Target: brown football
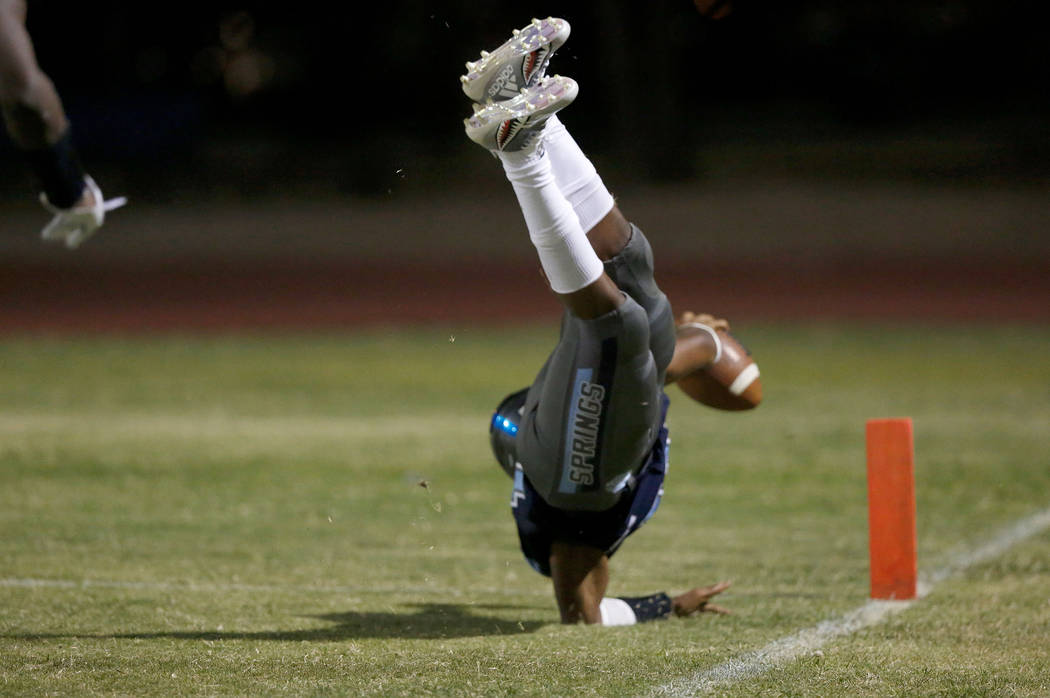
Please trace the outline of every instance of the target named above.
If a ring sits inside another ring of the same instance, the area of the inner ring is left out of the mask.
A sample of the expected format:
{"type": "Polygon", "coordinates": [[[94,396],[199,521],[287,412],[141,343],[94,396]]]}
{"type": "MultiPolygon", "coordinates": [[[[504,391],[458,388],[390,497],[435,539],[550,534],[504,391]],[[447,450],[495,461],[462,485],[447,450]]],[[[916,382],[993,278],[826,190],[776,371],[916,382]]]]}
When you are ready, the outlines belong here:
{"type": "Polygon", "coordinates": [[[722,355],[719,360],[679,379],[677,383],[683,392],[702,404],[722,410],[734,411],[747,410],[755,407],[762,401],[762,387],[758,367],[745,347],[731,334],[724,330],[717,330],[722,343],[722,355]]]}

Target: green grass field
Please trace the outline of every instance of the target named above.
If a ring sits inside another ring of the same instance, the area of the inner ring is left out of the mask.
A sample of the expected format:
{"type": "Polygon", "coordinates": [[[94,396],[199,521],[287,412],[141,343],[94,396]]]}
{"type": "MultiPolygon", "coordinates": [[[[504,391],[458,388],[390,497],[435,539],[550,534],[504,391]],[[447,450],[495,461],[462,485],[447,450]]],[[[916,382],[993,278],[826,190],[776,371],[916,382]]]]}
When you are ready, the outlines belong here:
{"type": "MultiPolygon", "coordinates": [[[[868,595],[864,421],[870,417],[911,416],[916,427],[919,569],[936,570],[1015,521],[1050,507],[1050,328],[900,328],[888,326],[738,327],[761,364],[767,402],[753,414],[725,414],[703,409],[671,388],[671,465],[662,509],[613,559],[612,594],[642,594],[731,579],[735,586],[721,600],[735,615],[672,620],[628,628],[561,627],[547,582],[521,559],[508,506],[509,483],[489,454],[486,429],[489,412],[504,394],[529,382],[554,337],[551,328],[505,330],[389,330],[342,336],[89,339],[5,338],[0,345],[0,694],[643,695],[864,604],[868,595]]],[[[1050,536],[1045,531],[946,580],[913,607],[763,675],[718,686],[722,695],[1050,695],[1050,536]]]]}

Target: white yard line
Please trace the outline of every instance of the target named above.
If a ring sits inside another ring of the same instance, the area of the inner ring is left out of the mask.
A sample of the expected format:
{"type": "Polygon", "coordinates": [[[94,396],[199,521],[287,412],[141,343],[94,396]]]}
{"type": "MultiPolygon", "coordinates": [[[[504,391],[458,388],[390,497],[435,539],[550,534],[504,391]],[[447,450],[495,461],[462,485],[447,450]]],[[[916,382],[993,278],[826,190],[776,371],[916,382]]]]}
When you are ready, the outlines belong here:
{"type": "Polygon", "coordinates": [[[721,686],[758,676],[813,652],[832,640],[880,623],[888,617],[905,610],[931,592],[938,583],[973,566],[998,557],[1017,544],[1050,528],[1050,509],[1046,509],[1016,522],[979,546],[956,555],[941,567],[928,574],[920,575],[919,598],[913,601],[886,601],[872,600],[849,612],[793,634],[776,640],[757,650],[739,655],[712,668],[658,687],[653,690],[653,695],[691,696],[708,692],[721,686]]]}

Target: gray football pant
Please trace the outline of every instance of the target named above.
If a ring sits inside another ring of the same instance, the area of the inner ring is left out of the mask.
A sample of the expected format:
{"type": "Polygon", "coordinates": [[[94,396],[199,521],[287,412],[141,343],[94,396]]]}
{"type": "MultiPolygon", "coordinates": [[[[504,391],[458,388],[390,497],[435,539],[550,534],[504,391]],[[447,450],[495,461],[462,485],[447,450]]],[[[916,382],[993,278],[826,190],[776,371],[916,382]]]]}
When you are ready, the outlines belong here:
{"type": "Polygon", "coordinates": [[[674,351],[675,327],[669,302],[654,282],[652,249],[640,230],[632,225],[632,239],[620,254],[605,263],[605,271],[627,297],[618,309],[597,318],[585,320],[566,312],[563,317],[559,341],[529,390],[517,439],[517,455],[526,476],[545,501],[557,508],[579,511],[602,511],[614,505],[651,449],[661,425],[661,396],[665,372],[674,351]]]}

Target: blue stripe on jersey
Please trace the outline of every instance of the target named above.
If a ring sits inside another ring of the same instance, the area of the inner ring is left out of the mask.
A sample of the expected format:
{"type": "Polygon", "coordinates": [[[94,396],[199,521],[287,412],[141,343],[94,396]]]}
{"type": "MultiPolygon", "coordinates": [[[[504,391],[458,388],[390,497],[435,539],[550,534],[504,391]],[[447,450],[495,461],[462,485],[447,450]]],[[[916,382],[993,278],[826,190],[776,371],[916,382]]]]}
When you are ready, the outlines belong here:
{"type": "Polygon", "coordinates": [[[590,382],[593,372],[592,368],[582,368],[577,370],[571,395],[571,405],[567,421],[562,469],[562,475],[558,490],[561,493],[572,494],[580,491],[581,487],[570,479],[572,454],[573,433],[577,418],[580,400],[584,383],[590,382]]]}

